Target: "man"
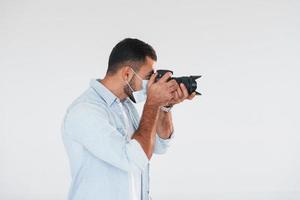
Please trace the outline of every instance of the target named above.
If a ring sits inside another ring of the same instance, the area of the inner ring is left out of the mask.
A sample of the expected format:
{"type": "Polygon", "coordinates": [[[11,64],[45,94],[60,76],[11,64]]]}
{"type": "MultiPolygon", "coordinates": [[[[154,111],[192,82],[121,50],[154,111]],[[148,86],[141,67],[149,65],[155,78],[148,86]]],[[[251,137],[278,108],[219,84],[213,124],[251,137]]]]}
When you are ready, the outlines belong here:
{"type": "Polygon", "coordinates": [[[128,38],[121,41],[115,46],[110,54],[106,76],[102,79],[91,79],[89,88],[71,104],[66,113],[62,126],[62,137],[69,159],[71,170],[72,181],[68,196],[69,200],[149,200],[149,162],[153,154],[161,154],[165,153],[174,134],[170,107],[183,101],[194,97],[195,93],[189,95],[184,85],[178,85],[175,80],[168,80],[172,73],[166,74],[156,82],[155,79],[157,75],[154,70],[154,65],[157,59],[154,49],[148,44],[136,39],[128,38]],[[141,118],[138,114],[132,102],[136,103],[145,101],[141,118]]]}

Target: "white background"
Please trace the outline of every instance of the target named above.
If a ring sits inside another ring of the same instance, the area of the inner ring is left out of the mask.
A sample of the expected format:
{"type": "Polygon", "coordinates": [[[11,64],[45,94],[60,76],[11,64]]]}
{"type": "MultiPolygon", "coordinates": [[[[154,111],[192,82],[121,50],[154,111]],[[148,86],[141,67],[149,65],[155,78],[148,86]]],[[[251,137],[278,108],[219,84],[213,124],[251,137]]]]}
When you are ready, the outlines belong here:
{"type": "Polygon", "coordinates": [[[151,189],[154,200],[188,200],[192,199],[211,200],[289,200],[300,199],[300,125],[299,121],[300,83],[300,2],[295,0],[282,0],[266,1],[262,0],[236,1],[231,0],[191,1],[81,1],[20,1],[0,0],[0,200],[65,200],[70,182],[70,174],[67,156],[60,137],[60,126],[67,106],[83,91],[87,88],[91,78],[101,78],[105,75],[109,53],[115,44],[126,37],[136,37],[150,44],[156,49],[158,56],[157,68],[173,69],[176,76],[199,74],[204,76],[198,81],[199,89],[204,94],[192,101],[188,101],[174,108],[173,115],[176,137],[167,154],[160,156],[154,156],[151,162],[151,189]]]}

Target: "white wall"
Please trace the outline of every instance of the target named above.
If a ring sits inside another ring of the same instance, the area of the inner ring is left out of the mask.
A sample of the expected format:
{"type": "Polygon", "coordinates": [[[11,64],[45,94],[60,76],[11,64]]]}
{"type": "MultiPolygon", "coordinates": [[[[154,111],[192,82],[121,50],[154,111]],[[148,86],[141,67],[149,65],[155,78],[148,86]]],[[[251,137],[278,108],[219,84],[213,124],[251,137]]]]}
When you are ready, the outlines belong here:
{"type": "Polygon", "coordinates": [[[151,168],[151,184],[152,196],[157,200],[171,199],[176,200],[189,199],[216,200],[287,200],[300,199],[300,146],[299,104],[300,66],[300,2],[295,0],[203,1],[119,1],[84,1],[80,2],[68,1],[18,1],[0,0],[0,187],[0,200],[65,200],[70,182],[68,162],[60,136],[60,124],[67,106],[88,86],[90,79],[104,76],[110,51],[117,42],[126,37],[136,37],[149,43],[156,49],[159,59],[156,68],[168,68],[174,70],[176,76],[195,74],[204,75],[198,82],[203,96],[174,108],[173,115],[176,134],[173,145],[166,155],[153,157],[151,168]]]}

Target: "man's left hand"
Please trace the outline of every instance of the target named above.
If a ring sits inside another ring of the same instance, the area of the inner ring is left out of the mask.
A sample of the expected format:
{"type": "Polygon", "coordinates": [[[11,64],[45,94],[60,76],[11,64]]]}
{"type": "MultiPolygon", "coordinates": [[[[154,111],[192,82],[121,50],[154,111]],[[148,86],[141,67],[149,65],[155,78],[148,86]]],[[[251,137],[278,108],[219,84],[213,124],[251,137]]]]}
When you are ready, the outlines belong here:
{"type": "Polygon", "coordinates": [[[178,104],[182,102],[187,99],[190,100],[191,100],[196,96],[196,92],[193,92],[193,93],[189,95],[189,94],[184,84],[182,83],[180,83],[179,86],[176,91],[173,92],[174,96],[169,103],[169,104],[174,105],[178,104]]]}

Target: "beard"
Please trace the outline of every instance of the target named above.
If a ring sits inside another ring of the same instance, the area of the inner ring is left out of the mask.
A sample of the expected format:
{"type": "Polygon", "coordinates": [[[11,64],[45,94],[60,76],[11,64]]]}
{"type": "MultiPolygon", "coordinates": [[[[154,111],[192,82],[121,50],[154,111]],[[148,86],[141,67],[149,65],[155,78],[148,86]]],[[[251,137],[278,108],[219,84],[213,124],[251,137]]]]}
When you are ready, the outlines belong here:
{"type": "Polygon", "coordinates": [[[136,103],[136,101],[132,93],[133,91],[132,92],[131,88],[133,89],[135,88],[134,79],[134,75],[133,77],[129,82],[130,88],[127,83],[126,85],[125,85],[123,89],[125,94],[127,94],[127,95],[130,99],[132,101],[135,103],[136,103]]]}

